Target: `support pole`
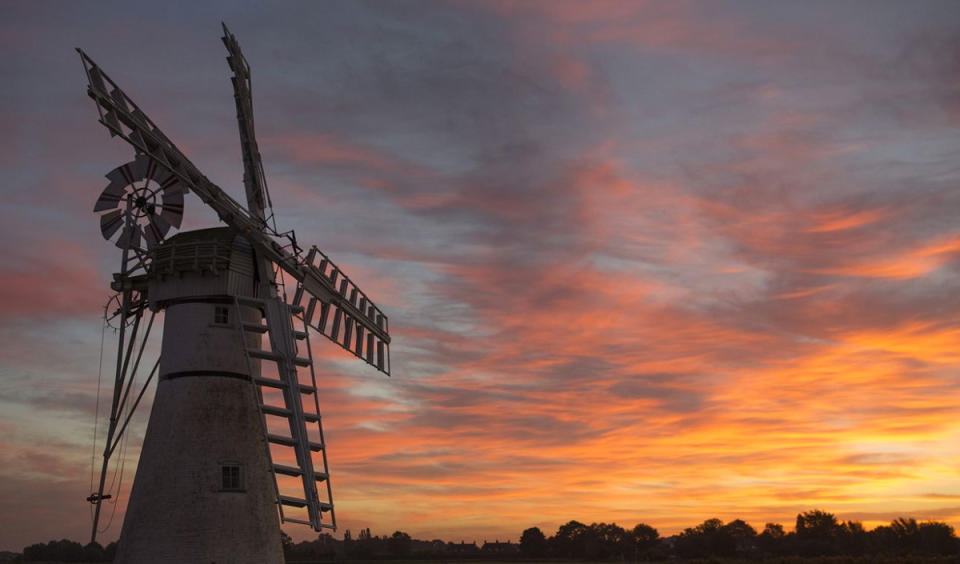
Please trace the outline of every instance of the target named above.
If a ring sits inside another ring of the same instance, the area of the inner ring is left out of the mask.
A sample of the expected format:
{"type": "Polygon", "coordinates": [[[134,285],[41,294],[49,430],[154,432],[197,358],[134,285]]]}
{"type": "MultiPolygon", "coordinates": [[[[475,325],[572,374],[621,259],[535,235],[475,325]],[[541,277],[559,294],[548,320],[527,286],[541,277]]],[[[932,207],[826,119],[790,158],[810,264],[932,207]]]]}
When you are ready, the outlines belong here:
{"type": "Polygon", "coordinates": [[[119,338],[114,389],[113,394],[110,419],[105,445],[98,489],[93,501],[96,506],[92,526],[91,543],[95,542],[97,533],[109,458],[112,451],[110,447],[117,424],[118,417],[117,413],[125,376],[124,372],[129,359],[123,354],[126,334],[126,320],[129,313],[132,294],[132,290],[127,284],[128,265],[130,252],[129,245],[131,238],[130,234],[135,224],[131,210],[133,204],[132,195],[128,195],[126,201],[124,230],[127,234],[127,245],[123,249],[120,278],[122,292],[119,338]]]}

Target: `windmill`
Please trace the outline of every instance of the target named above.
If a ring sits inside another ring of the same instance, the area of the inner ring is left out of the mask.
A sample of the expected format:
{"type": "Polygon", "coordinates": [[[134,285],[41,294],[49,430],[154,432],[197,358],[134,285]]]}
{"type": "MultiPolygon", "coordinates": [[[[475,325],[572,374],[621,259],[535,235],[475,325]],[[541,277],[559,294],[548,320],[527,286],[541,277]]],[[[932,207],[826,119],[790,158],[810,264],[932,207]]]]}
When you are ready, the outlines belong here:
{"type": "Polygon", "coordinates": [[[103,236],[121,249],[121,265],[110,286],[117,294],[106,312],[118,330],[118,350],[114,386],[98,487],[87,499],[95,506],[92,539],[96,539],[105,493],[109,461],[120,445],[132,416],[152,379],[159,381],[119,542],[117,562],[282,562],[279,522],[307,524],[317,531],[336,526],[310,341],[311,333],[318,332],[385,374],[390,375],[388,317],[315,245],[304,251],[292,231],[278,231],[254,132],[250,72],[235,37],[223,25],[223,39],[229,54],[243,160],[246,207],[208,179],[88,55],[78,48],[101,124],[135,148],[135,159],[107,173],[108,184],[95,204],[103,236]],[[224,226],[167,235],[182,224],[184,194],[191,192],[216,212],[224,226]],[[164,311],[162,351],[143,381],[135,383],[155,315],[164,311]],[[288,297],[286,283],[295,286],[288,297]]]}

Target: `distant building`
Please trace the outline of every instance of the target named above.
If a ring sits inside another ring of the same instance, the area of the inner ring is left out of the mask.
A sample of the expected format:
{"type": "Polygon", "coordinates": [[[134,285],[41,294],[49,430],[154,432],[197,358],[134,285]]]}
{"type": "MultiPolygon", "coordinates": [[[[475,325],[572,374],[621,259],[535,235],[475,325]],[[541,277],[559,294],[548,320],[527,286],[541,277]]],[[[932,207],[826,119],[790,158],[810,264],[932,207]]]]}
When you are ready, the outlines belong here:
{"type": "Polygon", "coordinates": [[[415,554],[431,554],[440,555],[448,553],[448,547],[447,543],[441,540],[437,539],[429,541],[418,540],[414,539],[411,546],[411,552],[415,554]]]}
{"type": "Polygon", "coordinates": [[[480,551],[486,555],[515,555],[520,553],[519,545],[509,541],[505,542],[501,542],[498,540],[492,543],[485,541],[480,551]]]}
{"type": "Polygon", "coordinates": [[[447,548],[450,554],[461,555],[466,555],[477,554],[480,550],[474,542],[468,544],[462,541],[459,544],[455,543],[448,543],[447,548]]]}

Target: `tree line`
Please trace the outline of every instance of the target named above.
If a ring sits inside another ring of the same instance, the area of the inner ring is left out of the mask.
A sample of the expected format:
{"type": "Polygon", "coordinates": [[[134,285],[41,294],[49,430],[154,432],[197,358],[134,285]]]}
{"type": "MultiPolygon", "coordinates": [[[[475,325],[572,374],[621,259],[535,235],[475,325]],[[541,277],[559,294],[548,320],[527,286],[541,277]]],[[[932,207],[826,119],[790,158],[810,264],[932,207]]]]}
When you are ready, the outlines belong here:
{"type": "MultiPolygon", "coordinates": [[[[348,529],[341,540],[323,533],[314,540],[295,543],[283,533],[284,552],[288,562],[412,559],[429,560],[531,560],[637,562],[675,559],[727,558],[762,559],[794,556],[803,558],[845,556],[878,559],[882,557],[928,557],[960,555],[960,544],[953,528],[942,522],[901,518],[868,531],[859,521],[841,521],[833,514],[820,510],[798,513],[793,531],[786,531],[782,524],[768,522],[760,533],[743,520],[738,519],[725,523],[719,519],[709,519],[672,536],[662,538],[655,527],[642,523],[628,529],[613,523],[583,523],[573,520],[561,526],[549,537],[538,527],[527,528],[521,534],[518,541],[472,543],[414,539],[408,534],[399,530],[388,536],[375,536],[365,528],[355,537],[348,529]]],[[[24,562],[111,562],[116,546],[114,542],[104,548],[94,542],[87,545],[65,540],[27,546],[17,560],[24,562]]]]}
{"type": "Polygon", "coordinates": [[[525,530],[520,537],[519,550],[521,555],[532,558],[550,557],[571,560],[598,561],[651,561],[675,558],[765,558],[790,556],[811,557],[834,556],[946,556],[960,554],[960,545],[952,527],[942,522],[918,522],[912,518],[899,518],[886,525],[868,531],[858,521],[841,521],[833,514],[818,509],[797,514],[794,531],[786,532],[781,524],[767,523],[760,533],[745,521],[738,519],[725,523],[719,519],[709,519],[676,535],[662,538],[654,527],[641,523],[629,530],[615,524],[595,523],[588,525],[575,521],[560,526],[556,533],[548,538],[536,527],[525,530]]]}
{"type": "Polygon", "coordinates": [[[398,531],[389,536],[373,536],[367,528],[355,540],[348,530],[342,542],[323,534],[316,540],[294,544],[286,538],[285,551],[288,561],[400,559],[443,559],[550,560],[632,562],[675,559],[728,558],[761,559],[793,556],[805,558],[841,556],[862,557],[922,557],[960,555],[960,544],[952,527],[945,523],[934,521],[919,522],[913,518],[901,518],[868,531],[859,521],[841,521],[833,514],[820,510],[811,510],[797,515],[794,530],[787,532],[782,524],[768,522],[760,533],[740,518],[726,523],[719,519],[709,519],[676,535],[663,538],[653,526],[642,523],[628,529],[613,523],[584,524],[573,520],[561,526],[549,537],[537,526],[522,531],[518,542],[451,543],[440,540],[425,541],[413,539],[406,533],[398,531]]]}

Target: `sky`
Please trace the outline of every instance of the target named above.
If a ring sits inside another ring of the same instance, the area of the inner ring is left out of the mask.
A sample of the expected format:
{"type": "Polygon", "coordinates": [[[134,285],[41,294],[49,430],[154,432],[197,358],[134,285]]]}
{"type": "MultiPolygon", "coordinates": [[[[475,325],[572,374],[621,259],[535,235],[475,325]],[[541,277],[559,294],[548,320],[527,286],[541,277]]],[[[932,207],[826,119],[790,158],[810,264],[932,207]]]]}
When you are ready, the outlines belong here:
{"type": "MultiPolygon", "coordinates": [[[[252,68],[257,136],[279,225],[330,255],[390,317],[392,374],[389,379],[328,343],[314,343],[337,518],[342,529],[459,541],[516,540],[525,528],[538,525],[549,535],[564,521],[648,523],[667,535],[712,518],[793,525],[797,512],[820,508],[872,527],[903,515],[960,524],[960,5],[954,2],[567,2],[206,2],[17,2],[0,4],[0,296],[0,551],[57,538],[87,539],[92,450],[99,393],[101,436],[116,337],[101,321],[120,252],[101,237],[92,207],[111,169],[132,159],[133,151],[98,124],[76,47],[84,48],[214,183],[242,199],[242,163],[220,21],[234,31],[252,68]]],[[[117,538],[153,392],[132,425],[100,540],[117,538]]],[[[183,230],[213,225],[217,217],[188,195],[183,230]]],[[[308,527],[284,527],[297,541],[311,536],[308,527]]]]}

